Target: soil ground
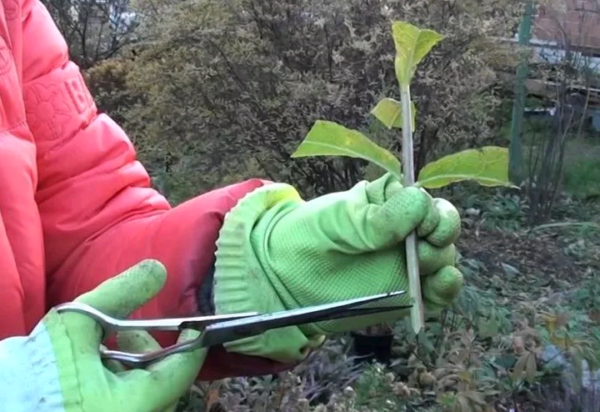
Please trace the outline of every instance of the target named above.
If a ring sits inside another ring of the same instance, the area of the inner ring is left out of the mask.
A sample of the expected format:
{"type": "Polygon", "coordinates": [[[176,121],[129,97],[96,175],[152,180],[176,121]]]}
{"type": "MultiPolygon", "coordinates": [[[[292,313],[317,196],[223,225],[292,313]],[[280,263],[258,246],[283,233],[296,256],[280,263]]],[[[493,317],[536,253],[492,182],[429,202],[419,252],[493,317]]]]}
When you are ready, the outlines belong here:
{"type": "Polygon", "coordinates": [[[539,298],[545,294],[559,292],[564,288],[581,282],[589,272],[590,265],[594,263],[587,259],[578,259],[566,253],[567,242],[555,234],[544,234],[536,233],[492,231],[471,229],[464,229],[456,245],[465,258],[478,260],[485,265],[484,278],[473,280],[481,287],[487,286],[496,288],[499,296],[513,297],[527,289],[528,293],[533,293],[529,298],[539,298]]]}

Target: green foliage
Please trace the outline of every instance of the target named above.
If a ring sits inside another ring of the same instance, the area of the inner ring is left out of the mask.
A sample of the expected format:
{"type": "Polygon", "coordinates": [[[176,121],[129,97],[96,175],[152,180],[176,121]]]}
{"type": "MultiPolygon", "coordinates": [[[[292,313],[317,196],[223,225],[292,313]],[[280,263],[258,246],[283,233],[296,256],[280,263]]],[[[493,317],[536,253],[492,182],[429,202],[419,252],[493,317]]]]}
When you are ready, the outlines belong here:
{"type": "MultiPolygon", "coordinates": [[[[445,40],[436,46],[437,52],[425,58],[413,80],[420,122],[415,128],[417,165],[439,153],[470,147],[491,137],[496,126],[495,111],[500,102],[491,86],[503,84],[492,73],[498,62],[507,63],[506,50],[493,39],[511,36],[508,28],[519,11],[508,1],[459,2],[449,8],[444,0],[412,1],[409,8],[393,0],[366,4],[361,0],[288,2],[277,0],[238,0],[226,3],[210,0],[172,2],[139,0],[131,4],[138,17],[137,37],[143,40],[115,63],[126,65],[124,94],[132,103],[117,104],[118,114],[107,104],[101,103],[109,113],[116,115],[138,149],[140,159],[154,176],[165,172],[173,182],[186,182],[181,186],[171,185],[170,193],[179,192],[176,199],[184,199],[240,178],[265,177],[273,180],[293,182],[308,197],[350,187],[365,176],[365,162],[352,159],[304,158],[288,163],[290,153],[318,118],[325,118],[364,133],[372,121],[364,108],[375,107],[380,97],[399,98],[393,64],[394,43],[390,35],[390,21],[399,18],[445,32],[445,40]]],[[[383,130],[376,138],[397,155],[399,149],[398,140],[383,130]]],[[[92,83],[103,73],[89,71],[88,81],[92,83]]]]}
{"type": "MultiPolygon", "coordinates": [[[[446,156],[425,166],[419,173],[418,185],[428,188],[439,188],[458,181],[473,180],[484,186],[512,186],[508,178],[508,150],[500,147],[484,147],[479,149],[472,149],[446,156]]],[[[333,122],[318,120],[296,151],[291,157],[321,156],[342,155],[369,160],[400,178],[399,163],[392,153],[380,147],[358,131],[348,129],[333,122]]],[[[417,65],[443,37],[432,30],[422,30],[410,24],[397,21],[392,24],[392,32],[396,48],[395,66],[399,84],[401,89],[408,89],[417,65]]],[[[383,99],[371,112],[388,128],[401,126],[409,122],[413,130],[415,111],[412,107],[407,116],[402,116],[402,104],[392,99],[383,99]]],[[[403,141],[403,146],[412,147],[412,141],[409,146],[403,141]]]]}
{"type": "MultiPolygon", "coordinates": [[[[391,365],[357,364],[348,351],[350,342],[346,336],[336,337],[326,343],[324,348],[290,373],[280,374],[276,381],[271,377],[225,380],[216,399],[225,411],[344,412],[418,411],[441,412],[492,412],[514,408],[527,410],[553,402],[565,405],[564,393],[585,394],[579,383],[587,368],[596,369],[600,356],[600,301],[593,263],[585,267],[589,274],[580,282],[578,277],[584,269],[572,264],[565,269],[560,283],[539,283],[552,277],[556,262],[569,261],[564,245],[578,241],[583,232],[577,227],[549,226],[534,235],[543,238],[531,248],[545,248],[558,255],[554,261],[541,256],[526,267],[518,263],[529,236],[518,229],[506,236],[505,244],[495,242],[504,234],[490,226],[476,225],[476,229],[463,231],[461,247],[465,255],[459,257],[457,264],[465,278],[465,286],[452,306],[441,313],[429,318],[424,333],[414,334],[409,318],[399,322],[394,327],[395,340],[391,365]],[[490,261],[479,252],[487,248],[502,269],[499,276],[490,261]],[[484,243],[480,249],[468,249],[470,242],[484,243]],[[562,233],[561,237],[549,233],[562,233]]],[[[480,207],[482,216],[495,205],[509,203],[510,195],[499,189],[494,195],[482,189],[480,199],[456,200],[460,204],[480,207]]],[[[591,218],[597,213],[584,205],[567,203],[562,219],[591,218]]],[[[582,251],[593,257],[595,243],[587,243],[582,251]]],[[[193,411],[204,410],[202,401],[193,411]]],[[[566,407],[553,410],[577,410],[566,407]]]]}
{"type": "Polygon", "coordinates": [[[566,190],[578,197],[585,199],[588,198],[599,198],[600,196],[600,172],[600,160],[596,159],[584,159],[580,161],[569,165],[565,167],[563,179],[563,184],[566,190]]]}
{"type": "Polygon", "coordinates": [[[431,189],[440,188],[452,183],[468,180],[472,180],[483,186],[513,186],[508,179],[508,151],[506,148],[494,147],[484,147],[479,149],[466,150],[455,154],[449,155],[428,164],[419,172],[418,183],[420,186],[431,189]]]}
{"type": "Polygon", "coordinates": [[[364,159],[374,163],[393,174],[400,180],[400,163],[396,157],[389,151],[378,146],[361,133],[344,127],[333,122],[319,120],[315,123],[304,140],[295,152],[290,156],[293,158],[319,156],[329,156],[333,155],[354,157],[364,159]]]}
{"type": "Polygon", "coordinates": [[[513,231],[520,230],[524,225],[525,218],[529,207],[526,199],[518,194],[508,193],[498,191],[491,195],[483,196],[476,194],[470,195],[465,201],[464,206],[481,216],[481,226],[488,229],[495,229],[513,231]]]}
{"type": "MultiPolygon", "coordinates": [[[[403,123],[401,102],[390,98],[384,98],[372,109],[371,114],[373,115],[388,128],[402,128],[403,123]]],[[[416,117],[416,107],[413,101],[411,103],[411,128],[414,132],[416,117]]]]}
{"type": "MultiPolygon", "coordinates": [[[[410,125],[403,128],[402,142],[404,165],[403,183],[407,186],[414,184],[413,135],[415,111],[410,96],[410,83],[418,64],[443,37],[432,30],[422,30],[408,23],[397,21],[392,23],[392,35],[396,47],[395,68],[402,98],[401,105],[402,125],[410,125]]],[[[439,188],[451,183],[470,179],[487,186],[510,185],[508,178],[508,151],[500,148],[487,147],[480,150],[469,150],[446,157],[424,168],[420,174],[419,185],[430,188],[439,188]]],[[[331,122],[318,121],[292,157],[342,155],[370,160],[400,178],[400,172],[396,166],[393,154],[379,147],[362,134],[331,122]]],[[[416,237],[412,234],[407,237],[405,244],[410,296],[413,302],[411,309],[411,317],[414,330],[417,334],[424,325],[424,313],[416,253],[416,237]]],[[[388,100],[376,106],[372,113],[378,114],[384,124],[391,125],[397,122],[394,117],[381,116],[383,109],[390,105],[398,108],[397,102],[388,100]]]]}
{"type": "Polygon", "coordinates": [[[588,311],[590,313],[596,312],[600,315],[600,283],[592,279],[581,286],[573,295],[573,300],[572,304],[575,309],[588,311]]]}
{"type": "Polygon", "coordinates": [[[385,370],[383,365],[372,364],[363,372],[359,381],[357,380],[355,396],[347,391],[346,398],[351,402],[345,401],[353,407],[376,411],[396,411],[404,409],[403,407],[413,394],[406,385],[396,381],[396,375],[385,370]]]}
{"type": "Polygon", "coordinates": [[[85,72],[85,78],[88,86],[94,96],[95,102],[101,112],[109,113],[114,120],[120,123],[125,122],[127,118],[127,111],[139,101],[142,96],[132,91],[129,87],[127,80],[128,73],[133,70],[134,64],[131,60],[121,59],[113,59],[101,62],[85,72]]]}

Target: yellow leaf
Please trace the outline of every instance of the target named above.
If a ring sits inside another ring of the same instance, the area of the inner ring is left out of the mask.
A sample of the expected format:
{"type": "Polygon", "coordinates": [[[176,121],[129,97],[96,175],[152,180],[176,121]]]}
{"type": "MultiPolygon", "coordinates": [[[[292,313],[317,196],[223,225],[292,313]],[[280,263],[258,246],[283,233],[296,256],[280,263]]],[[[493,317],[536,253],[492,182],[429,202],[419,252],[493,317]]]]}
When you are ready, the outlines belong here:
{"type": "Polygon", "coordinates": [[[457,375],[463,382],[470,383],[472,380],[472,376],[470,372],[468,371],[461,371],[457,373],[457,375]]]}
{"type": "Polygon", "coordinates": [[[554,334],[556,328],[557,320],[556,316],[552,315],[545,315],[544,318],[543,317],[546,327],[546,328],[550,335],[554,334]]]}

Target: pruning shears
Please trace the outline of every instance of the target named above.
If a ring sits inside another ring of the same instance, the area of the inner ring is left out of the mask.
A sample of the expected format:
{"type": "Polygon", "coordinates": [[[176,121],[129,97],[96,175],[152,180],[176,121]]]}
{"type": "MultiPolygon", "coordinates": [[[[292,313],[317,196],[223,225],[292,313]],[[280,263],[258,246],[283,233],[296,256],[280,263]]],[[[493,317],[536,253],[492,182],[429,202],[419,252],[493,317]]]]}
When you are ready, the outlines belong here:
{"type": "Polygon", "coordinates": [[[370,303],[374,303],[388,298],[403,295],[407,291],[397,291],[332,303],[266,314],[251,312],[228,315],[198,316],[178,318],[127,320],[113,318],[90,306],[79,302],[71,302],[58,305],[55,309],[59,312],[74,312],[86,315],[98,322],[103,329],[105,338],[112,333],[131,330],[162,331],[180,331],[184,329],[194,329],[202,332],[198,338],[166,347],[152,352],[139,354],[100,348],[100,358],[119,361],[128,366],[143,368],[170,355],[195,350],[202,347],[210,347],[260,334],[269,330],[285,327],[348,317],[360,316],[407,309],[412,306],[382,306],[360,307],[370,303]]]}

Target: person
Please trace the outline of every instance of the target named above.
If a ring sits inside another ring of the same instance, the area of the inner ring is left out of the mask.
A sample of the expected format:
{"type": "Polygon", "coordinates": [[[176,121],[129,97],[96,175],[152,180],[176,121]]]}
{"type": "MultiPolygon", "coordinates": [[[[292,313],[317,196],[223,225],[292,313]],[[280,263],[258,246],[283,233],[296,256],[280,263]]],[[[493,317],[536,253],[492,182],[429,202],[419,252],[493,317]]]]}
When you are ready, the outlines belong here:
{"type": "MultiPolygon", "coordinates": [[[[254,311],[266,313],[408,288],[403,241],[408,234],[416,229],[423,298],[428,312],[435,313],[453,301],[462,286],[462,276],[455,266],[455,243],[460,231],[460,216],[454,205],[443,199],[434,199],[422,189],[403,187],[391,174],[356,184],[353,188],[305,201],[291,184],[254,179],[215,189],[174,207],[150,185],[150,179],[125,132],[108,115],[99,113],[78,67],[69,59],[68,46],[40,0],[1,0],[0,35],[0,257],[0,411],[146,411],[171,410],[178,397],[195,381],[276,373],[291,368],[322,344],[327,335],[405,317],[406,311],[283,328],[202,351],[177,355],[144,370],[125,370],[122,365],[104,363],[99,359],[100,331],[91,320],[74,313],[56,314],[54,305],[79,299],[113,315],[148,318],[254,311]]],[[[105,346],[149,350],[195,336],[189,331],[178,335],[173,333],[131,334],[107,340],[105,346]]],[[[407,296],[392,303],[407,304],[407,296]]]]}

